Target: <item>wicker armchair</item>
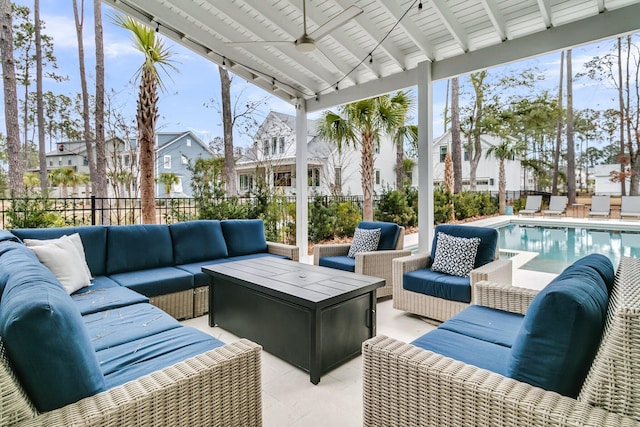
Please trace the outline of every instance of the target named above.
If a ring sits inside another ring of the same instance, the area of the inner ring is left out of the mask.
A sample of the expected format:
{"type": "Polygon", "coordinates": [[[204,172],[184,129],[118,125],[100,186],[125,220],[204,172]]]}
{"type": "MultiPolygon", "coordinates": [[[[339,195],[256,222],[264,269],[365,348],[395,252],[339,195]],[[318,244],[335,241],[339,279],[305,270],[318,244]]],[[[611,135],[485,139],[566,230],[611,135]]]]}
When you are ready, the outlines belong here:
{"type": "MultiPolygon", "coordinates": [[[[355,259],[355,273],[381,278],[385,279],[385,286],[377,289],[376,296],[379,298],[392,295],[393,291],[392,280],[392,261],[399,257],[404,257],[410,255],[412,251],[404,250],[404,237],[405,231],[404,227],[399,226],[399,230],[395,244],[395,249],[391,250],[379,250],[371,252],[361,252],[356,254],[355,259]]],[[[320,259],[327,257],[346,257],[349,251],[351,245],[347,243],[345,244],[336,244],[314,245],[314,265],[320,265],[320,259]]],[[[377,224],[374,222],[367,224],[377,224]]],[[[390,224],[388,223],[379,223],[382,224],[390,224]]]]}
{"type": "MultiPolygon", "coordinates": [[[[370,426],[583,426],[640,426],[640,395],[637,385],[640,378],[640,344],[640,259],[622,258],[609,301],[605,330],[597,354],[577,399],[567,397],[454,360],[384,336],[375,337],[363,344],[363,380],[364,426],[370,426]]],[[[492,307],[524,313],[537,291],[532,290],[481,281],[475,285],[476,303],[492,307]]]]}
{"type": "MultiPolygon", "coordinates": [[[[458,313],[469,306],[469,302],[456,301],[413,291],[405,289],[403,285],[404,275],[409,272],[430,268],[432,261],[431,254],[417,254],[419,255],[393,259],[392,267],[393,303],[394,308],[439,321],[444,321],[458,313]]],[[[498,259],[499,250],[496,237],[494,261],[478,267],[471,271],[470,276],[471,302],[475,301],[474,285],[481,280],[486,280],[504,283],[511,283],[512,277],[512,262],[508,260],[502,260],[498,259]]],[[[482,230],[480,227],[442,225],[437,227],[435,231],[442,230],[446,232],[451,232],[455,229],[471,230],[475,229],[482,230]]],[[[436,240],[434,236],[434,248],[436,240]]]]}
{"type": "Polygon", "coordinates": [[[189,426],[256,426],[262,426],[261,387],[261,347],[244,339],[202,354],[136,380],[49,412],[38,413],[15,378],[6,358],[4,348],[0,342],[0,426],[189,426]]]}

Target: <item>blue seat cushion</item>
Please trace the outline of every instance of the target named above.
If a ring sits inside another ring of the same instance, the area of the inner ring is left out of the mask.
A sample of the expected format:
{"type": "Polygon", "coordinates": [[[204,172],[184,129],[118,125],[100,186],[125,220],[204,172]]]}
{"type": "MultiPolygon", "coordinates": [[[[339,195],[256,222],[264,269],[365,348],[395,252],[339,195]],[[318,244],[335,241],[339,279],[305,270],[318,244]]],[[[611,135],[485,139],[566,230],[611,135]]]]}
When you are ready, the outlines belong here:
{"type": "Polygon", "coordinates": [[[6,283],[0,304],[0,335],[6,349],[8,358],[18,379],[38,411],[50,411],[103,391],[105,386],[104,379],[93,348],[80,314],[71,298],[50,271],[35,258],[22,251],[11,251],[0,255],[0,270],[6,283]]]}
{"type": "Polygon", "coordinates": [[[71,295],[71,297],[80,313],[84,315],[100,311],[121,307],[128,305],[149,302],[149,298],[125,287],[121,286],[110,278],[104,276],[100,276],[93,279],[90,286],[82,288],[71,295]]]}
{"type": "Polygon", "coordinates": [[[82,241],[86,262],[91,272],[92,276],[100,276],[106,274],[107,247],[106,243],[107,239],[107,227],[98,225],[94,226],[63,227],[57,228],[36,228],[14,229],[11,231],[22,240],[27,239],[47,240],[59,238],[63,236],[78,233],[82,241]]]}
{"type": "Polygon", "coordinates": [[[148,303],[139,303],[86,315],[82,317],[91,341],[96,351],[102,350],[147,337],[172,329],[180,327],[180,323],[175,319],[160,309],[148,303]]]}
{"type": "Polygon", "coordinates": [[[323,257],[319,259],[319,266],[322,266],[341,270],[351,272],[355,272],[355,258],[351,258],[347,256],[329,256],[327,257],[323,257]]]}
{"type": "Polygon", "coordinates": [[[590,267],[580,265],[572,268],[571,272],[555,279],[535,297],[529,307],[512,347],[507,376],[552,391],[571,397],[576,397],[596,353],[601,337],[605,321],[608,298],[605,285],[600,274],[590,267]]]}
{"type": "Polygon", "coordinates": [[[209,265],[219,264],[238,260],[259,258],[262,257],[270,257],[284,259],[288,259],[287,257],[274,254],[264,253],[257,254],[253,254],[234,257],[203,261],[176,266],[176,268],[186,271],[193,275],[194,279],[194,288],[208,286],[210,279],[207,274],[202,272],[202,267],[209,265]]]}
{"type": "Polygon", "coordinates": [[[114,274],[109,276],[112,280],[116,281],[119,285],[124,286],[148,297],[153,297],[193,289],[194,287],[193,275],[183,270],[171,267],[158,268],[114,274]]]}
{"type": "Polygon", "coordinates": [[[378,250],[394,250],[396,247],[398,236],[399,236],[400,228],[397,224],[386,222],[371,222],[363,221],[358,224],[357,228],[366,229],[381,229],[381,234],[377,249],[378,250]]]}
{"type": "Polygon", "coordinates": [[[150,224],[146,225],[133,225],[109,226],[107,236],[107,277],[117,273],[130,272],[168,266],[172,266],[174,262],[172,238],[167,225],[150,224]]]}
{"type": "Polygon", "coordinates": [[[595,253],[586,256],[576,261],[566,269],[570,269],[573,267],[584,265],[592,268],[598,272],[602,278],[607,288],[607,292],[610,293],[614,283],[615,275],[614,267],[610,259],[604,255],[595,253]]]}
{"type": "Polygon", "coordinates": [[[452,331],[478,339],[507,347],[511,347],[517,335],[524,317],[523,315],[490,308],[477,305],[471,305],[446,321],[439,326],[440,329],[452,331]]]}
{"type": "Polygon", "coordinates": [[[485,341],[451,331],[438,328],[420,337],[412,342],[413,345],[471,365],[503,375],[507,372],[508,360],[510,349],[507,347],[485,341]]]}
{"type": "Polygon", "coordinates": [[[431,260],[435,259],[438,231],[456,237],[472,238],[475,237],[481,238],[481,242],[477,252],[474,268],[477,268],[493,261],[494,260],[498,242],[498,232],[495,228],[455,225],[450,225],[442,224],[435,228],[431,254],[431,260]]]}
{"type": "Polygon", "coordinates": [[[228,256],[230,257],[267,252],[267,244],[264,229],[264,224],[262,220],[257,219],[251,220],[222,220],[221,225],[228,252],[228,256]]]}
{"type": "Polygon", "coordinates": [[[173,243],[174,261],[176,265],[187,264],[205,260],[211,260],[228,257],[228,253],[221,226],[220,221],[216,220],[198,220],[171,224],[169,227],[173,243]]]}
{"type": "Polygon", "coordinates": [[[168,330],[151,336],[128,342],[118,346],[98,351],[97,356],[104,374],[107,389],[123,384],[190,358],[225,344],[205,333],[189,327],[182,326],[177,328],[168,330]]]}
{"type": "Polygon", "coordinates": [[[403,288],[407,290],[443,299],[468,303],[471,301],[471,295],[470,278],[449,275],[444,273],[436,272],[429,269],[419,269],[404,274],[403,279],[403,288]]]}

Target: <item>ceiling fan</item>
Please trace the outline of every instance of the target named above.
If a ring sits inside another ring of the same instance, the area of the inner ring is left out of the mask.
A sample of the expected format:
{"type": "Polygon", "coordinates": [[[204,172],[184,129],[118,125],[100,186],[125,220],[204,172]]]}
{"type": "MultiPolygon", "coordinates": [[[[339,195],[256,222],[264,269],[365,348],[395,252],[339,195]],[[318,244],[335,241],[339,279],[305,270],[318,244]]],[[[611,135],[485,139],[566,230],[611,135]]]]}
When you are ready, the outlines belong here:
{"type": "Polygon", "coordinates": [[[338,13],[309,34],[307,33],[306,10],[306,0],[303,0],[303,33],[298,39],[291,41],[285,41],[281,40],[273,41],[252,41],[228,42],[225,44],[235,45],[269,44],[270,45],[285,44],[294,45],[297,50],[301,52],[312,52],[316,47],[316,42],[338,28],[342,26],[362,13],[363,10],[353,5],[338,13]]]}

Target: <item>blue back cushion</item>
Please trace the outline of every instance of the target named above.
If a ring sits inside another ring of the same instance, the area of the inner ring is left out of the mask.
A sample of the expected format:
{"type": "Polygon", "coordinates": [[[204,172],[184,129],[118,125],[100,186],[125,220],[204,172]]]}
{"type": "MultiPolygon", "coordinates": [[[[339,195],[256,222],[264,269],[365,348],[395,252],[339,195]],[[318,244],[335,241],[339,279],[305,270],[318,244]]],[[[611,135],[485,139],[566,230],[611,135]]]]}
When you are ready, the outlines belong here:
{"type": "Polygon", "coordinates": [[[91,272],[94,277],[106,274],[106,251],[107,227],[98,225],[96,226],[62,227],[58,228],[22,229],[15,229],[11,231],[21,239],[36,239],[41,240],[56,239],[66,235],[70,235],[76,233],[80,235],[83,245],[86,261],[91,272]]]}
{"type": "Polygon", "coordinates": [[[168,226],[151,224],[149,225],[136,225],[114,226],[108,227],[107,240],[107,274],[111,274],[169,266],[173,266],[173,246],[168,226]]]}
{"type": "MultiPolygon", "coordinates": [[[[610,259],[604,255],[595,253],[586,256],[574,262],[572,266],[578,266],[582,265],[590,267],[599,273],[607,287],[608,292],[610,293],[614,283],[615,275],[614,267],[610,259]]],[[[571,266],[570,266],[564,271],[570,270],[571,266]]]]}
{"type": "Polygon", "coordinates": [[[229,257],[267,252],[267,244],[264,229],[264,222],[260,219],[253,219],[251,220],[222,220],[221,225],[228,252],[229,257]]]}
{"type": "Polygon", "coordinates": [[[169,228],[172,238],[175,264],[179,265],[227,257],[228,253],[221,226],[220,221],[216,220],[201,220],[170,224],[169,228]]]}
{"type": "Polygon", "coordinates": [[[377,250],[394,250],[396,247],[398,236],[399,236],[400,228],[397,224],[393,223],[385,222],[367,222],[363,221],[358,224],[357,228],[366,229],[374,229],[381,228],[381,236],[379,241],[377,250]]]}
{"type": "Polygon", "coordinates": [[[105,382],[94,349],[84,326],[79,312],[70,297],[48,269],[38,262],[37,258],[26,247],[23,251],[16,250],[0,255],[0,270],[6,283],[0,304],[0,334],[6,348],[8,357],[20,382],[38,410],[47,411],[61,407],[104,390],[105,382]]]}
{"type": "Polygon", "coordinates": [[[579,265],[569,267],[570,271],[566,271],[544,288],[534,299],[530,305],[517,336],[513,343],[507,376],[549,390],[571,397],[576,397],[585,378],[599,345],[605,321],[608,302],[607,288],[598,272],[587,266],[579,265]]]}
{"type": "Polygon", "coordinates": [[[469,238],[477,237],[481,239],[481,242],[477,252],[474,269],[494,261],[499,235],[497,230],[492,228],[484,227],[453,225],[439,225],[435,228],[431,254],[431,260],[435,259],[435,253],[437,245],[438,236],[438,232],[442,232],[451,236],[469,238]]]}

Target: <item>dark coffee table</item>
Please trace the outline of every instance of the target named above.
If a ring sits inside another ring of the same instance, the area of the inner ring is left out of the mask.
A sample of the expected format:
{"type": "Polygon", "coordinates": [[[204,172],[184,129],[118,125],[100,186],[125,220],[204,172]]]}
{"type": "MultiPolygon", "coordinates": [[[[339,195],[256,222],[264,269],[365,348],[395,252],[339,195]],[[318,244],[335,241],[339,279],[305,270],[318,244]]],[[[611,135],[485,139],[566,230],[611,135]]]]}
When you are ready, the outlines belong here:
{"type": "Polygon", "coordinates": [[[318,384],[321,375],[360,354],[362,342],[376,335],[376,289],[385,285],[383,279],[271,257],[222,263],[203,267],[202,271],[212,276],[209,295],[209,326],[217,325],[234,334],[257,342],[268,352],[310,373],[310,379],[313,384],[318,384]]]}

